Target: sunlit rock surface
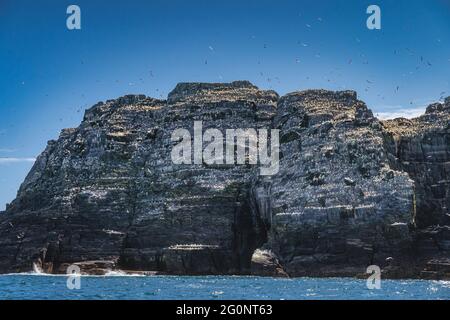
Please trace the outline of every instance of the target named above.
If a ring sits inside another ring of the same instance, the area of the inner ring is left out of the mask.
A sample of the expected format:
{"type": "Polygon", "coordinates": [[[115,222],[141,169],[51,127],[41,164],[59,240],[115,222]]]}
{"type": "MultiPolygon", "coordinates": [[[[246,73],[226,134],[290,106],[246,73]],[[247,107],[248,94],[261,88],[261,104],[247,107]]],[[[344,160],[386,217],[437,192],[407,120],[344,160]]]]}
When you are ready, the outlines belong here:
{"type": "Polygon", "coordinates": [[[449,132],[449,99],[444,103],[431,105],[424,116],[411,120],[399,119],[380,122],[353,91],[337,92],[314,90],[292,93],[280,98],[276,92],[259,89],[245,80],[226,84],[186,83],[178,84],[165,101],[138,95],[131,95],[97,104],[88,110],[79,128],[63,130],[58,140],[50,141],[20,188],[17,197],[0,216],[0,273],[30,271],[34,267],[50,273],[64,273],[68,265],[75,263],[85,272],[99,274],[114,270],[148,271],[169,274],[247,274],[285,276],[362,276],[369,265],[378,264],[387,277],[449,278],[450,237],[449,216],[450,145],[449,132]],[[257,167],[250,165],[174,165],[171,159],[171,134],[176,129],[185,128],[192,132],[194,121],[203,121],[203,129],[259,128],[280,130],[280,170],[275,176],[259,176],[257,167]]]}

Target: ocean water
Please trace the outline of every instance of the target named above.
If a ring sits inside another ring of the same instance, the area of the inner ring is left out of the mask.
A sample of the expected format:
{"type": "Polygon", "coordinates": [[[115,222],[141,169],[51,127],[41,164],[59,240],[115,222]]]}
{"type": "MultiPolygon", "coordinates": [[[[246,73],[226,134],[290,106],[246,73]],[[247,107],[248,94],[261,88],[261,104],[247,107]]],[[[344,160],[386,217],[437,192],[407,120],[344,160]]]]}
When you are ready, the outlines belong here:
{"type": "Polygon", "coordinates": [[[117,300],[128,299],[149,300],[172,299],[215,299],[242,300],[251,299],[255,300],[264,299],[286,300],[293,299],[419,299],[441,299],[450,300],[450,281],[399,280],[382,280],[380,289],[369,290],[366,285],[366,281],[346,278],[329,278],[325,279],[309,278],[297,278],[289,279],[235,276],[140,276],[125,276],[121,275],[99,276],[81,276],[80,281],[80,289],[71,289],[67,287],[68,277],[31,274],[0,275],[0,300],[11,299],[47,299],[51,300],[70,299],[112,299],[117,300]]]}

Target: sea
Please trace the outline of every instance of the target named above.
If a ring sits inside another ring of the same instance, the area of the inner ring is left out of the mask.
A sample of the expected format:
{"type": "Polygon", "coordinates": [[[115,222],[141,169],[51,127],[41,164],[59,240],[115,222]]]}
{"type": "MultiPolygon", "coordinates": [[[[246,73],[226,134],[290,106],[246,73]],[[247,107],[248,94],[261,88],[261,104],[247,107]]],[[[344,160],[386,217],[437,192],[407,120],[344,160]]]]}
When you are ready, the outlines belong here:
{"type": "Polygon", "coordinates": [[[34,273],[4,275],[0,275],[0,300],[151,300],[330,300],[450,300],[450,281],[406,280],[381,280],[381,285],[379,289],[369,289],[365,280],[346,278],[278,278],[243,276],[157,276],[127,275],[119,273],[112,273],[105,276],[92,276],[70,277],[62,275],[49,275],[34,273]]]}

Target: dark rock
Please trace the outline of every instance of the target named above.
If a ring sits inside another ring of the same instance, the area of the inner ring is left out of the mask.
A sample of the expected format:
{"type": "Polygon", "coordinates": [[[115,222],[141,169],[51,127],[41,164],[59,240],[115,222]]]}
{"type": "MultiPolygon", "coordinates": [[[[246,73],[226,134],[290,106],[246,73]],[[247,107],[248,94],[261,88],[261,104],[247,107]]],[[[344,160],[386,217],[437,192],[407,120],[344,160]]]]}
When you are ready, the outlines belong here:
{"type": "Polygon", "coordinates": [[[401,119],[379,122],[353,91],[336,92],[321,90],[295,92],[280,98],[275,92],[260,90],[245,80],[226,84],[181,83],[170,93],[167,102],[140,95],[131,95],[97,104],[85,112],[83,123],[77,128],[63,130],[57,141],[50,141],[21,186],[16,198],[0,216],[0,272],[23,272],[35,268],[50,273],[65,273],[69,265],[77,264],[83,273],[104,274],[113,270],[131,270],[147,274],[248,274],[277,276],[362,276],[368,265],[379,264],[385,277],[405,277],[448,278],[447,260],[450,246],[449,137],[449,100],[429,107],[426,114],[416,119],[401,119]],[[191,132],[195,120],[202,120],[204,128],[276,128],[280,130],[280,171],[275,176],[260,176],[256,167],[248,165],[174,165],[171,160],[171,134],[175,129],[184,128],[191,132]]]}
{"type": "Polygon", "coordinates": [[[450,219],[449,212],[450,204],[450,117],[448,102],[444,104],[438,103],[433,104],[428,107],[425,115],[411,120],[401,119],[388,120],[383,123],[392,137],[390,141],[391,145],[390,149],[395,159],[394,163],[397,168],[408,173],[415,183],[415,200],[416,212],[415,221],[419,227],[423,228],[433,225],[450,225],[450,219]]]}
{"type": "Polygon", "coordinates": [[[346,177],[345,179],[344,177],[344,183],[349,186],[353,186],[357,184],[356,183],[355,181],[351,179],[346,177]]]}

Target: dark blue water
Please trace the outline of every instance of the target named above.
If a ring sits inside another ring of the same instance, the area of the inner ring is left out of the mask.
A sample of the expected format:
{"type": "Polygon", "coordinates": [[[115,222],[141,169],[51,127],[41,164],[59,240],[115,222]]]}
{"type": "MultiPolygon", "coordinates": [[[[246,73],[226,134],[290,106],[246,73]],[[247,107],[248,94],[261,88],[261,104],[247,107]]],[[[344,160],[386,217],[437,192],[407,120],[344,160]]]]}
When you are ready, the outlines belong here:
{"type": "Polygon", "coordinates": [[[0,299],[151,299],[239,299],[350,299],[441,299],[450,300],[450,282],[440,281],[405,280],[382,280],[380,289],[368,290],[365,280],[338,278],[326,279],[304,278],[288,279],[253,277],[223,276],[182,277],[176,276],[110,276],[106,277],[96,276],[81,277],[80,290],[71,290],[67,288],[67,276],[56,276],[28,275],[8,275],[0,276],[0,299]]]}

